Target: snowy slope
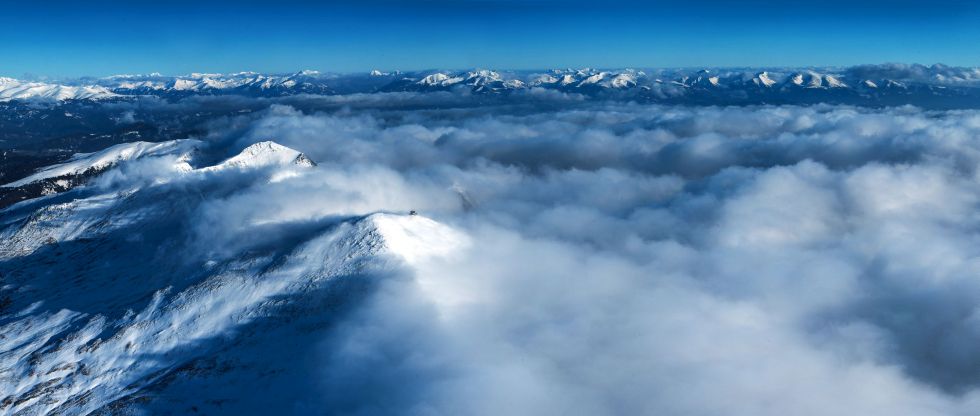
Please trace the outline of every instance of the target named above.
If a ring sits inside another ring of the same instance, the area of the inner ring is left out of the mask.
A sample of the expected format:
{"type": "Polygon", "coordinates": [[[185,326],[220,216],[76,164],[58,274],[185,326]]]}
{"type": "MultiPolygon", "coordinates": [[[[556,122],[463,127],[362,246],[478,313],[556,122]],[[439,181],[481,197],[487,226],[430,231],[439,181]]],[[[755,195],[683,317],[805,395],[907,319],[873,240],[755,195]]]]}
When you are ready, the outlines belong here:
{"type": "Polygon", "coordinates": [[[242,169],[284,165],[292,165],[310,167],[315,166],[315,163],[302,153],[295,150],[271,141],[265,141],[250,145],[244,149],[239,154],[228,159],[215,166],[205,168],[205,170],[217,170],[233,168],[237,168],[242,169]]]}
{"type": "Polygon", "coordinates": [[[53,100],[84,99],[96,100],[114,97],[118,95],[101,86],[72,86],[39,82],[20,81],[12,78],[0,77],[0,102],[14,100],[46,99],[53,100]]]}
{"type": "Polygon", "coordinates": [[[177,155],[186,161],[192,153],[202,143],[196,140],[178,140],[159,143],[141,142],[123,143],[97,152],[76,154],[67,162],[43,168],[34,174],[14,182],[3,185],[1,187],[17,187],[42,180],[70,175],[79,175],[86,172],[102,170],[122,161],[132,160],[148,156],[177,155]]]}
{"type": "MultiPolygon", "coordinates": [[[[368,267],[367,263],[383,264],[385,260],[380,258],[386,251],[386,232],[396,232],[424,219],[369,216],[340,223],[289,252],[283,262],[270,269],[256,268],[254,262],[230,262],[198,278],[201,283],[174,294],[168,287],[160,287],[146,295],[152,295],[150,302],[142,309],[113,320],[104,315],[65,309],[28,314],[3,326],[7,344],[16,347],[2,356],[2,366],[11,370],[13,376],[0,384],[0,396],[11,398],[4,410],[14,412],[84,414],[104,407],[158,381],[163,374],[210,352],[194,345],[220,336],[231,335],[236,328],[246,325],[268,314],[275,297],[298,297],[312,286],[330,284],[330,280],[348,278],[368,267]],[[44,348],[52,339],[61,339],[56,348],[44,348]],[[148,360],[144,356],[158,356],[166,359],[148,360]],[[382,220],[383,228],[376,226],[382,220]]],[[[403,232],[397,236],[402,248],[406,242],[403,232]]],[[[138,270],[120,270],[121,274],[142,272],[138,270]]],[[[425,223],[423,230],[433,225],[425,223]]]]}
{"type": "MultiPolygon", "coordinates": [[[[0,212],[0,267],[4,272],[0,332],[5,350],[0,352],[0,413],[11,414],[81,414],[132,411],[170,397],[156,393],[200,378],[227,378],[230,385],[247,373],[253,382],[284,386],[295,356],[277,353],[303,347],[305,343],[292,347],[275,342],[282,339],[301,341],[312,336],[311,329],[329,324],[341,302],[356,300],[356,287],[403,269],[424,258],[447,255],[467,242],[465,235],[423,216],[375,213],[325,217],[296,224],[287,235],[263,233],[262,224],[241,224],[248,239],[235,239],[236,246],[221,252],[187,248],[191,242],[214,237],[200,231],[196,216],[229,187],[279,186],[271,181],[238,181],[244,170],[259,171],[294,168],[301,153],[268,141],[247,148],[240,154],[220,164],[235,169],[207,167],[178,173],[181,178],[120,190],[80,187],[55,196],[26,202],[0,212]],[[248,361],[265,356],[259,364],[248,361]],[[254,348],[269,348],[257,354],[254,348]]],[[[158,153],[143,153],[143,157],[171,161],[158,153]]],[[[222,410],[235,409],[236,403],[223,403],[222,410]]],[[[312,162],[301,167],[316,170],[312,162]]]]}

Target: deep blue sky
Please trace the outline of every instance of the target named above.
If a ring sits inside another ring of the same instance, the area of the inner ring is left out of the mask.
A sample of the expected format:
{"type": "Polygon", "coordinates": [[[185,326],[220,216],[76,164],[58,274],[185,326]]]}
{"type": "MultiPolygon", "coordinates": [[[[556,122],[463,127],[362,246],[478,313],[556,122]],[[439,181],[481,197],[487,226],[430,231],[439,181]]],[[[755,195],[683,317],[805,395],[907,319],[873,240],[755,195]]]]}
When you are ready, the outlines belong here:
{"type": "Polygon", "coordinates": [[[4,5],[0,29],[0,75],[19,77],[28,74],[56,77],[157,72],[166,74],[243,71],[289,72],[304,69],[344,72],[373,70],[483,67],[514,69],[569,67],[820,66],[891,62],[980,66],[980,8],[971,1],[954,0],[913,1],[909,0],[741,1],[574,1],[542,0],[526,2],[512,0],[424,1],[375,0],[334,2],[272,1],[97,2],[20,1],[4,5]]]}

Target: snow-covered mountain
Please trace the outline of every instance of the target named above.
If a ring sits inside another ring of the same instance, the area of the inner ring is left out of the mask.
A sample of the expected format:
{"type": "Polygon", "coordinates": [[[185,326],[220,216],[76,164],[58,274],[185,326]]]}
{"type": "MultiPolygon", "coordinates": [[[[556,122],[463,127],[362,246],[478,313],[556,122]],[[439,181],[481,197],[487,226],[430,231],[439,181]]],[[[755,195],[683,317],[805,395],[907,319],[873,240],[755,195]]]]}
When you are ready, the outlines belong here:
{"type": "Polygon", "coordinates": [[[261,167],[287,165],[294,165],[298,166],[311,167],[317,165],[312,160],[302,153],[287,147],[271,141],[264,141],[249,146],[243,149],[241,153],[222,162],[217,165],[205,168],[205,170],[240,169],[251,169],[261,167]]]}
{"type": "Polygon", "coordinates": [[[305,70],[291,74],[263,74],[252,72],[225,74],[194,73],[186,76],[166,77],[156,74],[144,76],[137,75],[119,76],[93,80],[98,85],[110,89],[122,95],[155,95],[168,93],[186,95],[199,94],[232,93],[263,95],[278,95],[303,93],[316,94],[330,94],[334,92],[329,86],[320,81],[320,72],[305,70]]]}
{"type": "Polygon", "coordinates": [[[917,104],[916,101],[944,101],[960,106],[980,106],[980,69],[914,65],[878,65],[844,68],[690,69],[560,69],[545,71],[501,71],[487,70],[392,72],[373,71],[360,74],[323,74],[312,70],[288,74],[263,74],[252,72],[225,74],[196,73],[184,76],[142,75],[125,75],[94,79],[90,78],[66,81],[64,85],[23,82],[7,78],[0,80],[0,100],[40,98],[57,99],[100,99],[151,95],[175,99],[195,95],[238,95],[272,97],[302,94],[327,95],[385,92],[419,92],[464,91],[476,94],[506,95],[542,89],[609,99],[623,99],[656,102],[735,104],[754,103],[800,103],[827,102],[866,105],[917,104]]]}
{"type": "Polygon", "coordinates": [[[4,77],[0,77],[0,102],[15,100],[78,100],[82,99],[95,100],[110,98],[117,95],[105,87],[94,85],[86,85],[74,86],[41,82],[33,82],[4,77]]]}
{"type": "Polygon", "coordinates": [[[178,155],[181,161],[187,160],[200,142],[193,140],[178,140],[160,143],[140,142],[122,143],[97,152],[76,154],[67,162],[43,168],[34,174],[14,182],[2,185],[0,187],[13,188],[24,186],[46,180],[56,180],[81,175],[96,174],[120,162],[151,156],[158,157],[166,155],[178,155]]]}
{"type": "Polygon", "coordinates": [[[94,171],[85,183],[0,210],[0,268],[4,282],[0,290],[0,335],[5,349],[0,356],[0,414],[59,414],[124,413],[129,409],[162,406],[179,415],[197,411],[255,412],[234,399],[222,400],[222,391],[208,391],[211,400],[193,404],[174,402],[182,390],[201,382],[239,392],[245,387],[275,395],[303,394],[289,383],[303,367],[294,364],[297,355],[316,344],[317,329],[330,324],[346,302],[355,301],[359,288],[382,276],[400,271],[420,258],[445,254],[466,241],[464,235],[423,216],[392,213],[346,213],[277,224],[272,234],[267,222],[236,223],[236,235],[215,235],[206,217],[209,208],[233,191],[282,186],[317,167],[305,154],[273,142],[257,143],[215,165],[197,167],[200,143],[190,140],[155,144],[131,143],[76,157],[67,163],[43,169],[31,178],[8,186],[19,186],[54,177],[68,178],[94,171]],[[130,173],[111,183],[103,177],[125,167],[130,173]],[[248,374],[249,386],[243,386],[241,374],[248,374]]]}

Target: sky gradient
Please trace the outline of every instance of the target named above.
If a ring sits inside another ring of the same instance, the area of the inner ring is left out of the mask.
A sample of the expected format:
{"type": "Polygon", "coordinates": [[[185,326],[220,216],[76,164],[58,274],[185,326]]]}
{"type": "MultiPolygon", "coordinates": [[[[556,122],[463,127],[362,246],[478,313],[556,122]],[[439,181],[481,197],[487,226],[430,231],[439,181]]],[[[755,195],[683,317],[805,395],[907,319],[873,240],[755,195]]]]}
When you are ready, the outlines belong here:
{"type": "Polygon", "coordinates": [[[542,0],[529,2],[507,1],[384,1],[308,2],[288,1],[273,2],[133,2],[125,6],[103,1],[85,3],[39,2],[4,6],[4,24],[0,26],[0,76],[66,77],[158,72],[170,75],[198,72],[232,72],[236,71],[289,72],[304,69],[339,72],[465,68],[532,69],[570,67],[828,66],[891,62],[980,66],[976,45],[980,44],[979,7],[967,1],[941,0],[922,2],[899,0],[796,2],[751,1],[709,1],[597,2],[542,0]]]}

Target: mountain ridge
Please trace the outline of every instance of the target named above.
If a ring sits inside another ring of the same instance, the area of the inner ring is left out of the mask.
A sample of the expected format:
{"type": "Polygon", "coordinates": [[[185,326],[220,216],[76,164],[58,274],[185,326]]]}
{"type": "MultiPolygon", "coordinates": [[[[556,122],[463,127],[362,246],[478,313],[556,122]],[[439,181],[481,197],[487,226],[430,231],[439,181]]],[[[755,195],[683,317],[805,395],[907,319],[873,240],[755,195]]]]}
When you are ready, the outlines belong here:
{"type": "Polygon", "coordinates": [[[548,90],[606,98],[669,102],[673,100],[694,103],[715,100],[722,104],[740,100],[745,101],[803,103],[824,100],[874,104],[914,103],[915,99],[934,97],[949,99],[966,96],[980,104],[980,68],[889,64],[831,68],[802,67],[796,68],[616,69],[556,69],[541,71],[510,71],[485,69],[409,71],[327,74],[308,70],[284,74],[268,74],[244,72],[226,74],[200,73],[178,76],[164,76],[158,73],[67,80],[60,84],[22,81],[4,77],[0,83],[0,101],[23,100],[108,100],[147,96],[175,99],[196,95],[238,95],[268,97],[299,95],[338,95],[370,93],[463,91],[483,95],[519,94],[548,90]]]}
{"type": "MultiPolygon", "coordinates": [[[[297,163],[299,152],[270,141],[251,145],[229,160],[262,163],[234,163],[236,169],[159,171],[178,178],[143,181],[132,177],[129,183],[108,187],[84,184],[0,210],[0,266],[4,271],[4,284],[0,291],[0,336],[9,348],[0,357],[6,376],[0,378],[0,413],[79,415],[139,408],[167,399],[156,392],[181,383],[218,379],[217,385],[232,383],[242,374],[249,374],[252,380],[273,386],[288,383],[295,356],[278,353],[285,347],[267,335],[272,331],[294,341],[323,335],[310,329],[328,326],[342,311],[339,305],[356,300],[359,288],[389,274],[403,273],[423,258],[446,255],[466,244],[466,236],[448,226],[419,215],[380,212],[342,213],[275,225],[288,233],[262,234],[269,227],[259,222],[242,223],[239,237],[222,239],[202,231],[195,219],[207,203],[223,197],[212,188],[230,186],[238,190],[281,185],[271,180],[279,171],[300,168],[316,169],[315,164],[297,163]],[[207,250],[196,251],[180,249],[202,239],[225,244],[206,244],[207,250]],[[262,356],[263,371],[256,373],[249,361],[262,356]],[[260,354],[254,354],[253,348],[267,348],[260,354]],[[206,365],[210,362],[222,362],[217,368],[206,365]]],[[[160,163],[185,163],[171,151],[143,151],[115,159],[96,178],[125,164],[154,158],[160,163]]],[[[184,149],[197,143],[188,140],[163,147],[184,149]]],[[[220,402],[214,410],[246,405],[220,402]]],[[[102,160],[89,154],[75,160],[102,160]]],[[[312,340],[295,348],[316,347],[312,340]]],[[[122,149],[143,148],[138,143],[122,149]]]]}

